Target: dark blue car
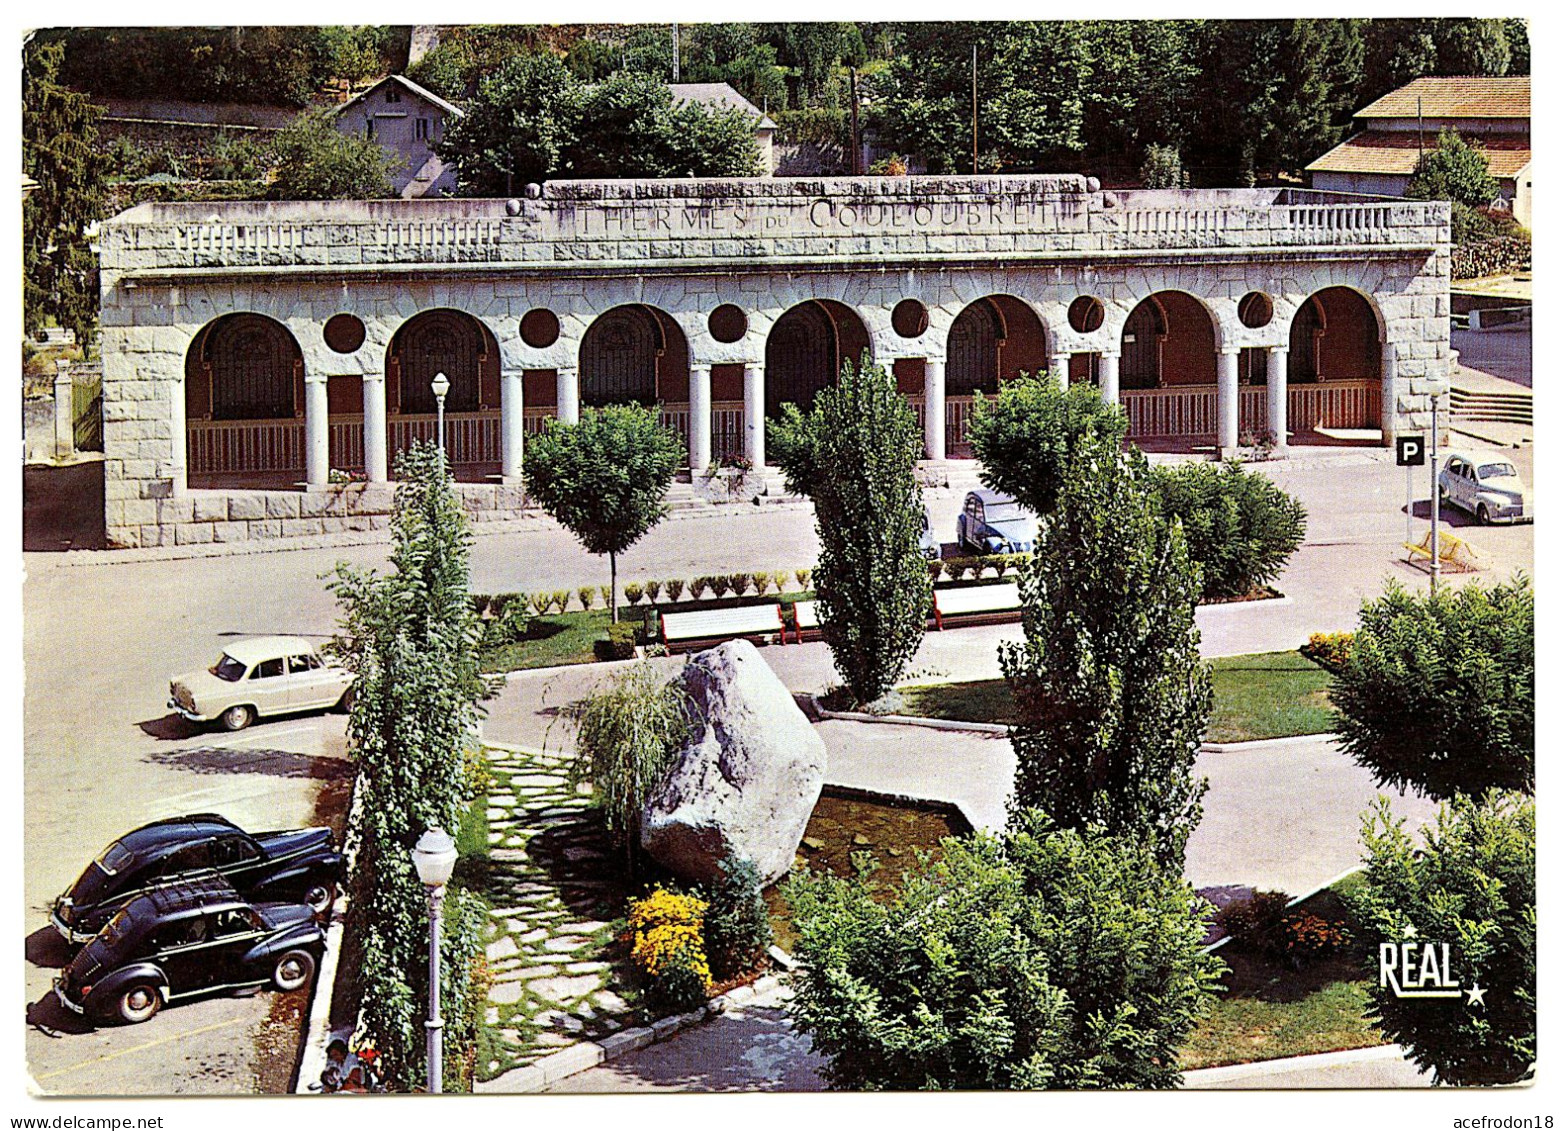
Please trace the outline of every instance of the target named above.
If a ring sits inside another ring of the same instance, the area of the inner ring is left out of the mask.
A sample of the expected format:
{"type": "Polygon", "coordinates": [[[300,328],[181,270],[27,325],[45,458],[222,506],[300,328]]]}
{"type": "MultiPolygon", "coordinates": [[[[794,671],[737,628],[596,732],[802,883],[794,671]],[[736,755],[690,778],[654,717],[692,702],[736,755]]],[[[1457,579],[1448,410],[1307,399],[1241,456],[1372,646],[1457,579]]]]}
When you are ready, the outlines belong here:
{"type": "Polygon", "coordinates": [[[313,980],[326,935],[310,905],[301,903],[250,903],[218,876],[192,881],[180,881],[155,887],[131,899],[85,944],[54,983],[54,995],[64,1007],[97,1023],[140,1023],[152,1018],[165,1004],[216,992],[254,989],[269,984],[284,992],[300,989],[313,980]]]}
{"type": "Polygon", "coordinates": [[[250,834],[217,814],[200,814],[151,822],[132,831],[107,846],[53,905],[50,922],[69,943],[91,940],[122,906],[149,887],[176,880],[216,874],[248,898],[306,903],[322,914],[331,906],[342,876],[343,860],[327,827],[250,834]]]}
{"type": "Polygon", "coordinates": [[[957,540],[961,548],[980,554],[1034,553],[1038,536],[1037,516],[1007,495],[988,488],[967,492],[962,511],[957,520],[957,540]]]}

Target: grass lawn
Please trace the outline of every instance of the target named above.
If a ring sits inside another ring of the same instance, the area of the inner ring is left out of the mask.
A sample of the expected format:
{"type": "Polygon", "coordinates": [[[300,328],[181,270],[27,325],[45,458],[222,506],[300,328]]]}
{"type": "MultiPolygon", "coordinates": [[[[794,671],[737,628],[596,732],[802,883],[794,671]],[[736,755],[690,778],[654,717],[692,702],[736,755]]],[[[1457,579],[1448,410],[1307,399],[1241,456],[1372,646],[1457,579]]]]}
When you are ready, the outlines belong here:
{"type": "Polygon", "coordinates": [[[596,661],[593,646],[594,640],[606,637],[610,618],[606,608],[541,616],[530,618],[527,637],[498,648],[484,650],[479,657],[483,672],[505,672],[513,670],[588,663],[596,661]]]}
{"type": "MultiPolygon", "coordinates": [[[[1206,739],[1215,742],[1230,742],[1328,732],[1332,722],[1327,695],[1329,673],[1297,652],[1288,651],[1221,658],[1213,662],[1214,707],[1206,739]]],[[[1014,721],[1014,704],[1006,681],[999,679],[901,688],[902,713],[924,717],[1009,724],[1014,721]]]]}
{"type": "Polygon", "coordinates": [[[1328,691],[1330,674],[1323,668],[1295,650],[1220,658],[1213,661],[1213,710],[1206,737],[1211,742],[1233,742],[1329,732],[1332,722],[1328,691]]]}
{"type": "MultiPolygon", "coordinates": [[[[1368,988],[1361,945],[1348,944],[1348,952],[1298,971],[1230,943],[1217,952],[1231,968],[1222,981],[1226,988],[1207,1017],[1197,1025],[1180,1054],[1180,1068],[1184,1070],[1375,1046],[1387,1042],[1365,1018],[1368,988]]],[[[1350,931],[1356,924],[1340,895],[1362,881],[1356,874],[1301,904],[1299,908],[1329,920],[1345,922],[1350,931]]]]}

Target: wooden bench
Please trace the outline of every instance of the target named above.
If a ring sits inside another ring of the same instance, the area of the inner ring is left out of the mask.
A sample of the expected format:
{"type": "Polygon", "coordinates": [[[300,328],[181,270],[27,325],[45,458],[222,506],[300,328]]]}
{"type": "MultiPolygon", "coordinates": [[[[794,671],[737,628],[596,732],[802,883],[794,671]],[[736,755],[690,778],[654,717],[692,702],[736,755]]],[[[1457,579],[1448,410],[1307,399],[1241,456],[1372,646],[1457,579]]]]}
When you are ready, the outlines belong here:
{"type": "Polygon", "coordinates": [[[795,641],[802,643],[807,632],[811,640],[820,638],[821,632],[816,600],[794,602],[793,607],[795,622],[795,641]]]}
{"type": "MultiPolygon", "coordinates": [[[[1439,558],[1441,569],[1456,572],[1467,572],[1482,569],[1481,564],[1469,543],[1454,535],[1441,531],[1439,537],[1439,558]]],[[[1428,562],[1431,568],[1433,535],[1431,530],[1418,543],[1408,542],[1403,544],[1408,553],[1407,562],[1428,562]]]]}
{"type": "Polygon", "coordinates": [[[786,634],[780,604],[764,604],[735,608],[660,614],[660,633],[662,642],[669,651],[689,650],[735,638],[759,638],[767,642],[774,639],[786,644],[786,634]]]}
{"type": "Polygon", "coordinates": [[[1021,601],[1018,586],[1013,583],[1006,583],[934,590],[934,616],[936,628],[943,631],[947,621],[955,620],[962,624],[1005,623],[1020,620],[1021,601]]]}

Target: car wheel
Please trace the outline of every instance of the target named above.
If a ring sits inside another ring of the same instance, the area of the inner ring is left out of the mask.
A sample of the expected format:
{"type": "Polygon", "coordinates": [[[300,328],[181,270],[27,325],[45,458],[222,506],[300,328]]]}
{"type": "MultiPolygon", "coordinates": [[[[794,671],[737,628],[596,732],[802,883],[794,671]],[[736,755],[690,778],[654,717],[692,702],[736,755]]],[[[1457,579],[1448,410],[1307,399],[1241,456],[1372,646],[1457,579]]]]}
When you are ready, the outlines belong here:
{"type": "Polygon", "coordinates": [[[304,900],[318,915],[329,911],[334,901],[336,892],[335,885],[328,881],[314,881],[305,889],[304,900]]]}
{"type": "Polygon", "coordinates": [[[138,1024],[150,1019],[160,1010],[161,1000],[158,987],[150,983],[135,983],[124,990],[119,997],[117,1003],[117,1011],[120,1018],[128,1024],[138,1024]]]}
{"type": "Polygon", "coordinates": [[[221,722],[224,728],[229,731],[237,731],[247,728],[253,721],[255,716],[252,708],[244,705],[235,705],[224,711],[220,717],[221,722]]]}
{"type": "Polygon", "coordinates": [[[1479,503],[1476,512],[1476,517],[1479,524],[1485,526],[1491,524],[1491,516],[1486,504],[1479,503]]]}
{"type": "Polygon", "coordinates": [[[350,686],[343,694],[336,705],[335,710],[341,713],[350,713],[353,703],[353,690],[350,686]]]}
{"type": "Polygon", "coordinates": [[[308,984],[314,975],[316,965],[314,957],[305,950],[290,950],[281,955],[276,961],[273,971],[273,983],[277,989],[286,992],[298,989],[308,984]]]}

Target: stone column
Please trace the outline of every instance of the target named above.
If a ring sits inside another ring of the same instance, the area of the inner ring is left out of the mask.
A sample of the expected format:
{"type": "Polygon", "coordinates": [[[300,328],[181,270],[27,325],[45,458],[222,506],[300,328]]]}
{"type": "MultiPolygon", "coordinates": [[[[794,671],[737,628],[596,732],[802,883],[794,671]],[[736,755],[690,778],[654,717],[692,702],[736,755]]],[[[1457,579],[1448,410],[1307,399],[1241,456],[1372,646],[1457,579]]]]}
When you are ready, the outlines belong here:
{"type": "Polygon", "coordinates": [[[1217,420],[1217,445],[1220,455],[1224,458],[1235,451],[1238,445],[1239,418],[1238,347],[1221,347],[1218,356],[1217,420]]]}
{"type": "Polygon", "coordinates": [[[947,458],[946,433],[946,382],[945,375],[946,363],[943,358],[930,357],[924,360],[924,393],[925,411],[924,434],[927,459],[943,461],[947,458]]]}
{"type": "MultiPolygon", "coordinates": [[[[1395,343],[1387,341],[1382,344],[1381,401],[1381,416],[1382,444],[1387,447],[1393,444],[1399,421],[1397,387],[1397,376],[1398,370],[1395,343]]],[[[1453,374],[1455,366],[1453,351],[1449,371],[1453,374]]]]}
{"type": "Polygon", "coordinates": [[[505,370],[501,376],[501,482],[512,484],[520,481],[524,446],[524,399],[523,372],[519,370],[505,370]]]}
{"type": "Polygon", "coordinates": [[[54,449],[57,460],[70,458],[75,454],[74,431],[75,418],[74,405],[74,381],[70,369],[70,362],[61,358],[56,364],[57,369],[53,384],[54,400],[54,449]]]}
{"type": "Polygon", "coordinates": [[[305,414],[305,455],[307,488],[321,488],[327,484],[330,468],[328,383],[325,373],[306,373],[304,406],[305,414]]]}
{"type": "Polygon", "coordinates": [[[1273,449],[1278,453],[1286,452],[1288,444],[1288,397],[1287,376],[1288,346],[1271,346],[1267,355],[1267,426],[1272,438],[1273,449]]]}
{"type": "Polygon", "coordinates": [[[743,375],[744,420],[744,456],[757,471],[765,465],[765,394],[763,366],[757,363],[745,363],[743,375]]]}
{"type": "Polygon", "coordinates": [[[1107,404],[1118,404],[1120,399],[1119,392],[1119,373],[1120,353],[1103,351],[1099,356],[1099,375],[1101,396],[1107,404]]]}
{"type": "Polygon", "coordinates": [[[579,422],[579,370],[575,367],[562,367],[557,370],[556,401],[556,418],[562,423],[574,424],[579,422]]]}
{"type": "Polygon", "coordinates": [[[1067,390],[1070,382],[1069,370],[1071,355],[1067,353],[1057,353],[1051,356],[1050,368],[1061,390],[1067,390]]]}
{"type": "Polygon", "coordinates": [[[188,441],[185,385],[182,377],[168,383],[169,395],[168,417],[170,428],[170,450],[169,473],[171,484],[171,496],[177,498],[184,497],[188,491],[187,447],[188,441]]]}
{"type": "Polygon", "coordinates": [[[366,476],[370,483],[384,483],[388,481],[388,445],[385,376],[383,372],[363,373],[363,444],[366,476]]]}
{"type": "Polygon", "coordinates": [[[693,475],[703,474],[712,462],[711,395],[711,368],[709,364],[691,365],[689,372],[689,427],[688,444],[689,466],[693,475]]]}

